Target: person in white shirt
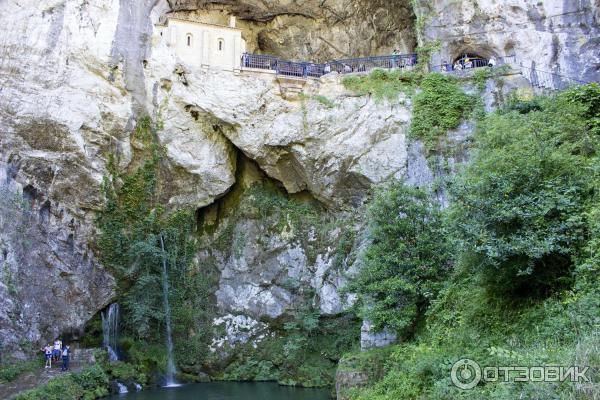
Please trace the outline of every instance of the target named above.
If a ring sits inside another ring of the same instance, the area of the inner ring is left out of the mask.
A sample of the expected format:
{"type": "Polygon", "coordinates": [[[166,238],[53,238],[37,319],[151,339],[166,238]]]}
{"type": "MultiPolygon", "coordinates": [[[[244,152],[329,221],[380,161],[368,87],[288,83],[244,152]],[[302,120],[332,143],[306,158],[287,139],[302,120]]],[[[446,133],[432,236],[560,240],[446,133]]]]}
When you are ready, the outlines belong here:
{"type": "Polygon", "coordinates": [[[53,350],[53,357],[54,361],[58,362],[60,360],[62,348],[62,341],[57,339],[56,341],[55,339],[53,350]]]}

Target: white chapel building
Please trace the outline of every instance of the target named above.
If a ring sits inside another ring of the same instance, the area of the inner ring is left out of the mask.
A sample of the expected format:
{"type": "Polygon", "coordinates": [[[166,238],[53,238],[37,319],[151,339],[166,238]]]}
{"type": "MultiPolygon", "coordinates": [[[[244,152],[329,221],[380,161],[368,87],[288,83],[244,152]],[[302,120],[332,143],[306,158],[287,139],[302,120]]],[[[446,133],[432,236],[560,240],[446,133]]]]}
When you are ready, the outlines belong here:
{"type": "Polygon", "coordinates": [[[164,42],[175,50],[176,54],[186,63],[194,66],[219,68],[224,70],[233,71],[240,70],[242,54],[246,51],[246,42],[242,39],[241,30],[236,27],[236,20],[235,16],[229,16],[229,25],[220,25],[191,21],[173,17],[167,17],[164,23],[156,26],[158,32],[164,42]]]}

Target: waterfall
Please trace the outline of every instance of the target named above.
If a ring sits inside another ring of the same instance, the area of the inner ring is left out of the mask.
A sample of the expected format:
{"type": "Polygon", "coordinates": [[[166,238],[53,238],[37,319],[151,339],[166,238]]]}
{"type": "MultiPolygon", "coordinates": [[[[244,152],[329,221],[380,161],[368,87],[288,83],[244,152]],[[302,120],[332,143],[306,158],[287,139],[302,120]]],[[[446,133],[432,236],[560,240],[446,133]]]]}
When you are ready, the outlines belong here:
{"type": "Polygon", "coordinates": [[[114,303],[109,306],[108,310],[101,312],[103,335],[103,346],[107,349],[110,361],[116,361],[119,359],[117,351],[119,314],[119,307],[118,303],[114,303]]]}
{"type": "Polygon", "coordinates": [[[163,262],[163,274],[162,278],[163,282],[163,300],[165,313],[167,357],[166,386],[179,386],[174,379],[174,377],[176,371],[173,357],[173,348],[171,324],[171,315],[168,295],[169,289],[168,278],[167,261],[163,237],[161,233],[160,240],[163,262]]]}
{"type": "Polygon", "coordinates": [[[126,385],[122,384],[122,383],[117,381],[118,391],[119,389],[119,394],[123,394],[128,393],[128,389],[127,389],[126,385]]]}

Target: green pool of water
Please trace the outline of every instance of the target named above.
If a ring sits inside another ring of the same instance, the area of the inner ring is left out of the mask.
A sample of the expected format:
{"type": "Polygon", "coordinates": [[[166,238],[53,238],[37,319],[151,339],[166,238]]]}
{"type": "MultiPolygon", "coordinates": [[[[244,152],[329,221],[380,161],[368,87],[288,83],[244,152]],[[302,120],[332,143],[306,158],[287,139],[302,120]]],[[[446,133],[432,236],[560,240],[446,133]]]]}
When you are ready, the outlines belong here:
{"type": "Polygon", "coordinates": [[[122,400],[331,400],[330,391],[321,389],[309,389],[288,387],[280,386],[275,383],[248,383],[226,382],[212,382],[210,383],[190,384],[177,387],[146,390],[135,393],[130,393],[111,396],[111,400],[121,399],[122,400]]]}

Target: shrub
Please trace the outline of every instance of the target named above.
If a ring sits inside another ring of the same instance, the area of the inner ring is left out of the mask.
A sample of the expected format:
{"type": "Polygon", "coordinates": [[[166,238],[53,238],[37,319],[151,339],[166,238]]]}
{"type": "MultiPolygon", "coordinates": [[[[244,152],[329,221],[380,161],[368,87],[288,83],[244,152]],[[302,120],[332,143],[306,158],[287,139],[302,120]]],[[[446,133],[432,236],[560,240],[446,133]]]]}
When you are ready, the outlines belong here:
{"type": "Polygon", "coordinates": [[[20,394],[15,397],[15,400],[77,400],[82,399],[87,400],[91,400],[105,396],[109,394],[108,387],[109,380],[103,369],[98,364],[85,369],[78,373],[68,373],[49,380],[47,384],[37,388],[20,394]]]}
{"type": "Polygon", "coordinates": [[[413,97],[413,117],[410,130],[411,137],[423,140],[426,149],[430,151],[436,149],[439,138],[451,129],[457,128],[461,121],[474,105],[474,100],[461,89],[457,81],[453,77],[437,73],[433,73],[426,76],[421,83],[422,91],[413,97]]]}
{"type": "Polygon", "coordinates": [[[350,90],[362,95],[372,95],[376,101],[381,101],[385,100],[392,101],[397,100],[399,93],[404,92],[411,95],[422,78],[421,74],[417,72],[411,71],[406,72],[397,70],[387,71],[380,69],[375,69],[369,75],[363,76],[351,76],[343,78],[342,83],[346,89],[350,90]]]}
{"type": "Polygon", "coordinates": [[[33,371],[40,367],[41,364],[39,360],[34,360],[36,361],[19,362],[7,364],[0,364],[0,383],[5,383],[13,381],[21,375],[28,372],[33,371]]]}

